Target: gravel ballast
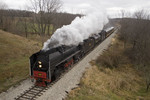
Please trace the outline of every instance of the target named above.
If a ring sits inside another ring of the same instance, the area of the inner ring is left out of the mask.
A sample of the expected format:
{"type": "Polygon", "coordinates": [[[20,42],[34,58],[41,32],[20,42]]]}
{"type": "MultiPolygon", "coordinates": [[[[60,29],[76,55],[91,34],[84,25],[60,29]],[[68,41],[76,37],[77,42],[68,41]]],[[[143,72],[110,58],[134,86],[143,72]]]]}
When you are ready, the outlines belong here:
{"type": "MultiPolygon", "coordinates": [[[[101,53],[102,55],[103,50],[107,49],[107,48],[111,42],[112,37],[114,36],[115,32],[106,39],[90,53],[76,65],[67,73],[57,82],[45,92],[44,92],[42,96],[38,97],[37,100],[61,100],[66,97],[68,92],[70,92],[73,88],[78,87],[78,85],[82,76],[86,69],[90,67],[91,65],[89,63],[90,61],[96,59],[101,53]]],[[[33,86],[33,82],[32,84],[31,80],[28,79],[20,83],[20,85],[11,88],[6,92],[4,92],[0,94],[0,100],[14,100],[15,96],[16,97],[22,93],[30,87],[33,86]]]]}

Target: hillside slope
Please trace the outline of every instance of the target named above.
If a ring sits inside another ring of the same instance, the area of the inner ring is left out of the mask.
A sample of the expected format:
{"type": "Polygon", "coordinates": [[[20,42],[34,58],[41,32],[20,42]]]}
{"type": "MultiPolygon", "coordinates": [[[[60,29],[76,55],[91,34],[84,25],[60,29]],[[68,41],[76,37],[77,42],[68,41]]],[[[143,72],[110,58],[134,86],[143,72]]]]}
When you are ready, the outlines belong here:
{"type": "Polygon", "coordinates": [[[35,42],[19,36],[6,32],[0,30],[0,77],[0,92],[1,92],[7,89],[11,86],[24,79],[28,77],[29,75],[29,56],[33,53],[39,50],[40,50],[41,46],[38,42],[35,42]]]}

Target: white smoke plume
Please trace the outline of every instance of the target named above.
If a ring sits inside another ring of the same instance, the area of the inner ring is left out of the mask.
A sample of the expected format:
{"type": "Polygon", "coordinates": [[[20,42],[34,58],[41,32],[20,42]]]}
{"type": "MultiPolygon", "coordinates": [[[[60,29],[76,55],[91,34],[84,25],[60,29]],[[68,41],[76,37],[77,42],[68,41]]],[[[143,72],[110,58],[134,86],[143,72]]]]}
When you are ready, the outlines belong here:
{"type": "Polygon", "coordinates": [[[83,40],[88,38],[90,35],[95,34],[99,32],[103,29],[104,23],[105,25],[108,21],[106,16],[103,12],[98,11],[88,14],[87,15],[80,18],[78,17],[75,18],[70,25],[66,25],[56,30],[49,40],[48,40],[45,42],[42,50],[46,51],[50,49],[51,48],[56,47],[62,45],[77,45],[81,42],[83,42],[83,40]]]}

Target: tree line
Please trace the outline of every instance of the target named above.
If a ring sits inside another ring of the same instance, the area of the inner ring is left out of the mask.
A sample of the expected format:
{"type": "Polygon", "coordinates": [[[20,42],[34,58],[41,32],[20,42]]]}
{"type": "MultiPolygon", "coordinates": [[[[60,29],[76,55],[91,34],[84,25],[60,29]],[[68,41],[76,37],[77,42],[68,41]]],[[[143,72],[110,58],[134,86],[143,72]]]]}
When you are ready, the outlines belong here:
{"type": "Polygon", "coordinates": [[[133,15],[132,13],[132,17],[124,17],[126,16],[124,15],[128,16],[128,12],[127,14],[124,10],[122,13],[122,19],[120,21],[121,26],[120,31],[120,38],[124,43],[124,47],[127,51],[127,53],[132,62],[134,63],[137,69],[144,72],[145,82],[147,86],[147,91],[148,91],[150,84],[150,16],[148,12],[144,10],[138,10],[140,11],[136,11],[133,15]],[[130,44],[130,47],[126,45],[130,44]]]}
{"type": "Polygon", "coordinates": [[[49,35],[49,36],[53,34],[56,29],[62,27],[63,25],[67,25],[71,23],[77,16],[81,17],[83,15],[75,14],[71,14],[63,12],[57,12],[61,9],[62,5],[62,2],[59,0],[30,0],[30,4],[27,5],[30,5],[26,8],[29,10],[19,10],[9,9],[6,4],[1,4],[0,7],[0,29],[13,33],[26,36],[27,38],[29,34],[37,34],[42,37],[45,36],[49,35]]]}

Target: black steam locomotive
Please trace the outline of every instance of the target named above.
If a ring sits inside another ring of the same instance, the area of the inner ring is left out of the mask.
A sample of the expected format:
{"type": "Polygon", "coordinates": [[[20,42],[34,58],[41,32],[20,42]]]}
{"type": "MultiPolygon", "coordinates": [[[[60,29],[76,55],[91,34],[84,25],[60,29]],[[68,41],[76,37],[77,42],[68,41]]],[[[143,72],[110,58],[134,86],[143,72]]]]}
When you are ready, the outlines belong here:
{"type": "Polygon", "coordinates": [[[114,32],[114,28],[113,27],[105,30],[102,30],[99,34],[95,34],[90,37],[89,38],[85,40],[77,46],[67,46],[63,45],[55,48],[51,48],[50,50],[46,51],[42,51],[42,50],[34,54],[30,57],[30,72],[31,78],[35,79],[36,81],[36,85],[41,86],[45,86],[53,80],[57,78],[61,73],[63,71],[67,68],[71,66],[75,63],[91,50],[97,45],[100,43],[107,37],[112,33],[114,32]]]}

